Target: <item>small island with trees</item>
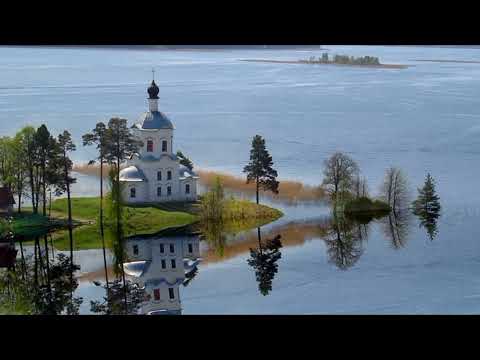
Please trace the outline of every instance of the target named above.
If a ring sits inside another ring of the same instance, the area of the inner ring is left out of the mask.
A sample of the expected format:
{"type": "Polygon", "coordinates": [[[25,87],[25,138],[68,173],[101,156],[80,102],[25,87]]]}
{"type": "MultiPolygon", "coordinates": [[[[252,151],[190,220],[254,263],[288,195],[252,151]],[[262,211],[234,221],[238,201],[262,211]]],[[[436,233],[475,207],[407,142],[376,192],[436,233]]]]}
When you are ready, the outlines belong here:
{"type": "Polygon", "coordinates": [[[357,66],[379,68],[400,69],[404,69],[408,67],[407,65],[397,64],[385,64],[381,63],[378,57],[369,56],[353,57],[355,56],[342,55],[336,54],[330,57],[328,53],[323,53],[321,57],[316,58],[312,55],[309,59],[291,60],[280,60],[258,59],[243,59],[239,61],[254,62],[281,63],[296,64],[322,64],[346,66],[357,66]]]}

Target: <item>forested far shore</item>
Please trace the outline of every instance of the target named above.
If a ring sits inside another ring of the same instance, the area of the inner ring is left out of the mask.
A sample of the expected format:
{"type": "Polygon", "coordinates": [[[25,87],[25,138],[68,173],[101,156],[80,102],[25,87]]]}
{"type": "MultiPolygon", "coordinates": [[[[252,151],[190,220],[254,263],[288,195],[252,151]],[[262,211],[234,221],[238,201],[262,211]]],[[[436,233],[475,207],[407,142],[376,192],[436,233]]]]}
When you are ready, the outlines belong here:
{"type": "Polygon", "coordinates": [[[254,62],[281,63],[296,64],[319,64],[330,65],[353,66],[380,68],[403,69],[408,67],[407,65],[397,64],[385,64],[381,63],[378,57],[368,56],[357,57],[345,55],[338,55],[338,54],[331,56],[327,53],[323,53],[321,57],[316,58],[312,55],[309,59],[291,60],[283,60],[261,59],[242,59],[239,61],[254,62]]]}

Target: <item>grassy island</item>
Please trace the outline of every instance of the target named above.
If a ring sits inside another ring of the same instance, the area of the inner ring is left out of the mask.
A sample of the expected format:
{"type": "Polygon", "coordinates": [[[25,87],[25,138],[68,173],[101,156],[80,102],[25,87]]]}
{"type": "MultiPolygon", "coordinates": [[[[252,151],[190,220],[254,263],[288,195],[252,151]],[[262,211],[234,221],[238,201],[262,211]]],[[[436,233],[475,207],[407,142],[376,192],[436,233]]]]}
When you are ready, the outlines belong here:
{"type": "MultiPolygon", "coordinates": [[[[127,219],[126,236],[141,235],[153,235],[164,229],[192,224],[200,221],[199,208],[199,203],[172,202],[161,204],[141,204],[125,207],[127,219]]],[[[233,228],[236,232],[265,224],[280,218],[283,214],[279,210],[263,205],[259,205],[247,200],[232,199],[227,200],[227,205],[224,210],[224,220],[228,229],[233,228]]],[[[99,197],[85,197],[83,198],[72,198],[72,206],[73,218],[78,220],[87,221],[87,225],[76,227],[73,232],[75,250],[93,249],[102,247],[97,221],[99,214],[99,197]]],[[[58,199],[52,203],[52,215],[59,219],[64,219],[67,215],[67,199],[58,199]]],[[[67,250],[69,246],[69,239],[67,230],[62,230],[53,234],[55,247],[60,250],[67,250]]]]}

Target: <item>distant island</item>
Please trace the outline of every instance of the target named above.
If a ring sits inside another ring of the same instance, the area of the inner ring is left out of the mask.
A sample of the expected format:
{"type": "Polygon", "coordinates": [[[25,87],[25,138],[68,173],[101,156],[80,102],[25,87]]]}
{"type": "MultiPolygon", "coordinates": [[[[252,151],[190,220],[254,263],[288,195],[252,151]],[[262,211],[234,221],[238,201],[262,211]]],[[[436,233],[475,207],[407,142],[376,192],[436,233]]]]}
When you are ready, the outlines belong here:
{"type": "Polygon", "coordinates": [[[323,53],[321,57],[316,58],[312,55],[309,59],[291,60],[280,60],[258,59],[242,59],[239,61],[256,62],[281,63],[298,64],[326,64],[331,65],[354,66],[370,67],[379,68],[402,69],[407,68],[407,65],[395,64],[382,64],[377,57],[367,56],[360,57],[356,57],[345,55],[334,55],[331,59],[328,53],[323,53]]]}

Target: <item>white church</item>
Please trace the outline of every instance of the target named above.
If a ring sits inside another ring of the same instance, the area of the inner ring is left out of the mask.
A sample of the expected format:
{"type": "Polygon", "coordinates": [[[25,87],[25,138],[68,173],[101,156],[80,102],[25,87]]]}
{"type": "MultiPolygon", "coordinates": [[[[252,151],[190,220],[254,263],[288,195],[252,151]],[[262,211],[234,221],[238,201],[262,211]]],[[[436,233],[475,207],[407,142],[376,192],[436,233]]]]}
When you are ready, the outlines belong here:
{"type": "Polygon", "coordinates": [[[141,115],[139,119],[132,127],[133,134],[143,142],[143,147],[131,159],[127,160],[126,166],[120,173],[120,181],[124,184],[122,197],[126,203],[148,203],[174,201],[197,201],[197,183],[198,177],[195,173],[179,163],[180,159],[174,154],[173,139],[174,126],[167,116],[158,110],[159,89],[153,79],[148,91],[149,111],[141,115]]]}

